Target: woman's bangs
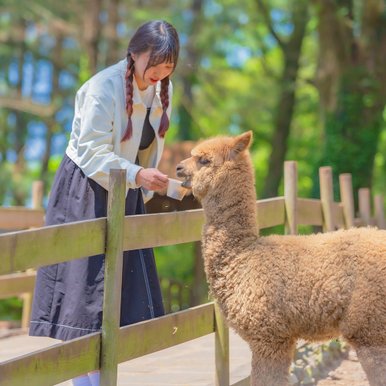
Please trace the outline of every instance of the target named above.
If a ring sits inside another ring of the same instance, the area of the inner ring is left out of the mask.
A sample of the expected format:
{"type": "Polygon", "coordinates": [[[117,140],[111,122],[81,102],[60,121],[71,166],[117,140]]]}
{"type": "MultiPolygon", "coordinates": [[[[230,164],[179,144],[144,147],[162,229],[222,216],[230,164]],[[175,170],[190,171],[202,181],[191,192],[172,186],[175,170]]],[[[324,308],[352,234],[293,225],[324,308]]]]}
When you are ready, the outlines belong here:
{"type": "Polygon", "coordinates": [[[176,65],[178,54],[175,50],[171,45],[168,44],[161,47],[155,48],[152,50],[147,67],[148,68],[154,66],[156,66],[162,63],[173,63],[174,67],[176,66],[176,65]]]}

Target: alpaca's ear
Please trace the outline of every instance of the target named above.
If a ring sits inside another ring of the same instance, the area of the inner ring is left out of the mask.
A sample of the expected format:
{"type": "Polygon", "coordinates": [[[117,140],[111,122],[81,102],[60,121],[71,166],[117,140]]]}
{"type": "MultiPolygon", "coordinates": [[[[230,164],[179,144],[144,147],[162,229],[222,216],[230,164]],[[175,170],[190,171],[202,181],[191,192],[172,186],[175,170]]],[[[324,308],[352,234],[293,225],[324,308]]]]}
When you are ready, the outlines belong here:
{"type": "Polygon", "coordinates": [[[232,147],[231,152],[231,158],[235,157],[240,153],[245,150],[249,148],[249,147],[252,142],[252,131],[248,131],[248,132],[242,134],[236,137],[235,137],[233,149],[232,147]]]}

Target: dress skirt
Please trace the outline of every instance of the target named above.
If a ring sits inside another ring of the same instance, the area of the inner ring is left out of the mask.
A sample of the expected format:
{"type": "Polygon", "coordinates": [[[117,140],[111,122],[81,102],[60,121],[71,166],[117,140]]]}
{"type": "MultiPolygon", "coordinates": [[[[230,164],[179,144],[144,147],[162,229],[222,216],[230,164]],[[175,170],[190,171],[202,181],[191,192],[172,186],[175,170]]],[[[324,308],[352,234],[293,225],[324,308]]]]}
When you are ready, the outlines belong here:
{"type": "MultiPolygon", "coordinates": [[[[43,267],[38,270],[34,295],[29,334],[33,336],[46,336],[63,340],[68,340],[101,330],[104,283],[104,255],[98,255],[43,267]]],[[[107,216],[107,191],[94,181],[85,176],[81,169],[66,155],[60,165],[51,192],[46,215],[46,225],[52,225],[107,216]]],[[[161,292],[152,248],[139,250],[125,251],[123,258],[122,287],[120,325],[123,326],[160,316],[164,314],[161,292]]],[[[145,207],[140,189],[129,189],[126,199],[125,215],[145,214],[145,207]]]]}

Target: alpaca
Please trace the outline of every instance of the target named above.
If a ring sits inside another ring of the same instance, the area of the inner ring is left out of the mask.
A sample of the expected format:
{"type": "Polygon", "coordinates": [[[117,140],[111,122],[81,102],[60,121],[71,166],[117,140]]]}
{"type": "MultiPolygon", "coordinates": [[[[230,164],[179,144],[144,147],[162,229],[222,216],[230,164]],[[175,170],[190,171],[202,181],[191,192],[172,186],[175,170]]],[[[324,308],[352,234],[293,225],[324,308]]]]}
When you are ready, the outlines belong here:
{"type": "Polygon", "coordinates": [[[355,228],[311,235],[282,236],[278,235],[259,237],[258,230],[253,168],[248,151],[252,138],[251,131],[236,137],[224,137],[212,138],[197,145],[191,152],[191,157],[181,162],[177,167],[177,176],[184,179],[184,187],[191,188],[194,196],[201,202],[205,216],[202,238],[205,270],[211,293],[217,301],[228,323],[250,346],[252,353],[251,386],[279,386],[288,385],[288,373],[297,340],[318,341],[342,336],[353,346],[372,386],[386,386],[386,231],[373,228],[355,228]]]}

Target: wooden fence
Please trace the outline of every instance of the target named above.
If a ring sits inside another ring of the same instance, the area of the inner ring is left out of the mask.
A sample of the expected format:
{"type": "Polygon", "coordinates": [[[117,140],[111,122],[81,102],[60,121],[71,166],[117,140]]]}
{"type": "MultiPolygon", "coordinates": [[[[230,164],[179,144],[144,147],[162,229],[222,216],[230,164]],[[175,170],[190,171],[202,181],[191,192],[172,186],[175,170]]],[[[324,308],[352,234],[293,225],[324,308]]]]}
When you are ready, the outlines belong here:
{"type": "MultiPolygon", "coordinates": [[[[0,275],[8,275],[0,279],[0,292],[11,294],[25,291],[28,284],[25,278],[29,275],[16,273],[41,266],[104,253],[106,254],[103,317],[102,331],[63,343],[4,362],[0,363],[0,385],[5,386],[23,386],[27,379],[29,384],[52,385],[97,369],[101,369],[101,386],[115,386],[117,379],[117,364],[215,332],[215,384],[219,386],[229,386],[229,339],[227,326],[216,304],[210,303],[151,320],[119,328],[119,319],[122,252],[126,250],[169,245],[200,240],[204,218],[202,209],[168,213],[130,216],[124,217],[125,172],[121,170],[111,170],[107,218],[102,218],[9,233],[0,236],[0,275]]],[[[340,175],[341,202],[334,202],[331,167],[320,168],[321,200],[301,198],[297,196],[297,167],[295,162],[288,160],[285,164],[285,196],[257,201],[258,217],[260,229],[285,224],[287,234],[296,234],[298,225],[322,226],[327,231],[359,225],[376,225],[381,228],[386,228],[382,196],[376,196],[374,203],[375,213],[371,214],[370,191],[362,188],[359,192],[359,217],[355,217],[351,176],[347,174],[340,175]]],[[[247,378],[232,386],[247,385],[247,378]]],[[[0,209],[0,229],[4,225],[1,219],[5,212],[0,209]]]]}
{"type": "MultiPolygon", "coordinates": [[[[0,232],[6,232],[41,227],[44,225],[44,216],[45,212],[43,208],[43,198],[44,190],[42,181],[35,181],[32,185],[32,208],[16,207],[0,207],[0,232]]],[[[13,274],[0,277],[0,299],[8,298],[14,296],[20,297],[23,303],[21,323],[21,327],[25,329],[28,327],[31,312],[32,302],[32,297],[35,284],[36,275],[36,271],[29,268],[26,272],[13,274]]]]}

